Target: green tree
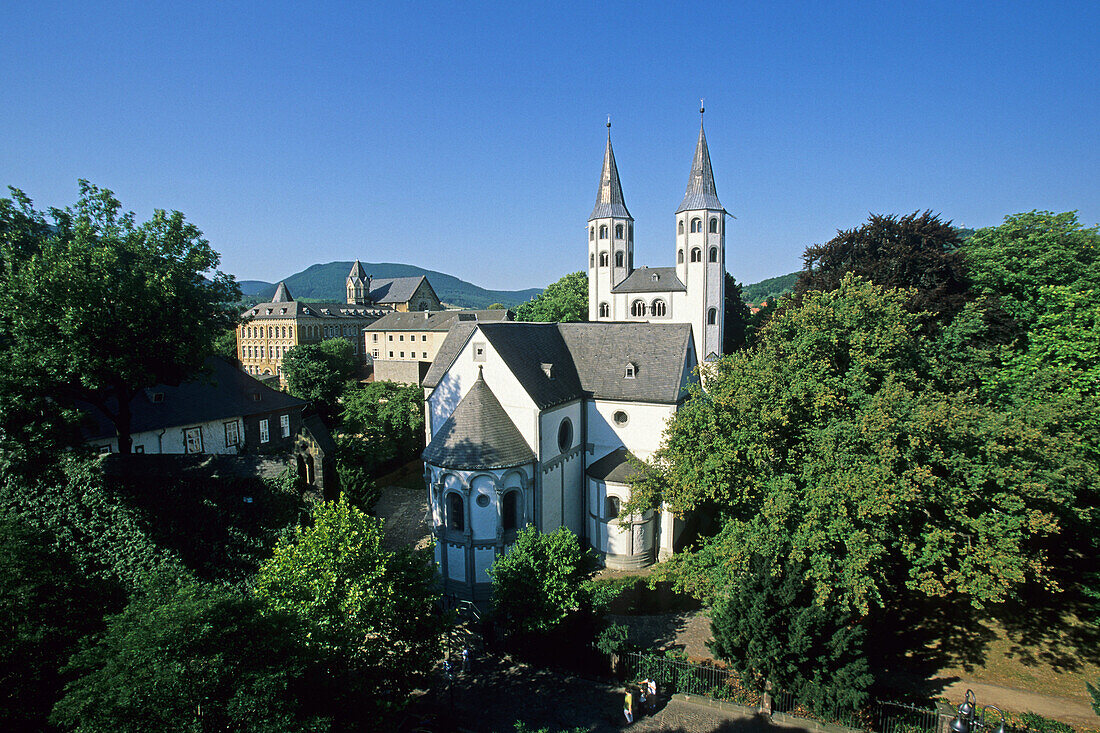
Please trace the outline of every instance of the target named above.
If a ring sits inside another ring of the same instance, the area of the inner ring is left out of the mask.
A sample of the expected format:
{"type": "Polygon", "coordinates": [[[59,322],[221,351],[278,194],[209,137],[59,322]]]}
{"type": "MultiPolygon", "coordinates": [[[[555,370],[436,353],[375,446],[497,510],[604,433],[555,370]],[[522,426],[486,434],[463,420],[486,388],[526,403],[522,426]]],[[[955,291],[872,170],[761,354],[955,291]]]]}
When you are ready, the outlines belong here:
{"type": "MultiPolygon", "coordinates": [[[[80,198],[72,208],[50,210],[50,224],[22,192],[11,188],[12,199],[0,199],[0,334],[0,415],[25,421],[44,395],[63,408],[86,402],[104,414],[116,427],[120,452],[129,453],[131,426],[130,401],[140,390],[161,383],[175,384],[194,375],[213,351],[216,338],[235,323],[237,317],[225,304],[237,299],[241,293],[232,277],[215,270],[220,258],[194,225],[187,222],[180,212],[155,211],[151,220],[138,225],[133,213],[122,213],[121,205],[111,192],[80,180],[80,198]]],[[[17,440],[38,429],[42,416],[20,426],[5,419],[3,434],[17,440]]]]}
{"type": "Polygon", "coordinates": [[[842,231],[826,244],[809,246],[804,253],[804,267],[795,285],[795,303],[811,290],[828,291],[836,289],[846,274],[855,274],[883,287],[913,289],[909,306],[914,313],[928,312],[941,323],[949,321],[966,303],[969,282],[966,272],[966,262],[959,250],[961,242],[957,230],[928,210],[899,217],[895,215],[873,215],[860,228],[842,231]]]}
{"type": "Polygon", "coordinates": [[[329,418],[336,414],[338,399],[355,377],[358,367],[352,343],[342,338],[325,339],[318,344],[303,344],[291,348],[284,357],[282,366],[288,389],[292,395],[311,402],[329,418]]]}
{"type": "Polygon", "coordinates": [[[593,561],[582,548],[576,535],[567,528],[561,527],[551,533],[541,533],[531,525],[518,533],[516,540],[507,553],[497,558],[488,572],[492,582],[491,598],[494,611],[509,632],[521,634],[547,634],[573,614],[581,611],[588,599],[588,588],[585,582],[595,570],[593,561]]]}
{"type": "Polygon", "coordinates": [[[498,303],[493,303],[486,307],[489,310],[504,310],[507,308],[504,304],[497,302],[498,303]]]}
{"type": "Polygon", "coordinates": [[[1086,688],[1091,698],[1091,704],[1094,712],[1100,715],[1100,678],[1095,686],[1086,682],[1086,688]]]}
{"type": "Polygon", "coordinates": [[[711,614],[712,641],[708,645],[714,654],[731,665],[750,689],[763,690],[768,682],[780,690],[794,695],[798,702],[814,709],[831,711],[839,707],[854,709],[866,702],[872,678],[863,649],[864,630],[850,613],[835,605],[819,606],[802,567],[776,568],[768,559],[756,554],[749,560],[746,572],[736,574],[723,585],[711,614]]]}
{"type": "Polygon", "coordinates": [[[697,554],[684,557],[684,584],[702,596],[714,591],[717,568],[745,569],[751,555],[806,563],[806,573],[819,603],[834,603],[863,612],[889,598],[894,588],[907,588],[932,596],[963,596],[976,605],[1001,601],[1028,579],[1045,580],[1048,570],[1038,543],[1059,530],[1058,518],[1073,497],[1056,465],[1061,451],[1055,438],[1012,411],[993,408],[944,378],[910,308],[912,291],[885,289],[849,274],[833,292],[807,291],[800,307],[780,311],[765,328],[756,347],[724,359],[708,382],[669,422],[661,446],[635,485],[628,512],[667,503],[675,513],[713,507],[729,518],[722,531],[697,554]]]}
{"type": "Polygon", "coordinates": [[[259,602],[232,589],[185,580],[161,579],[133,599],[120,614],[109,619],[106,634],[74,657],[67,670],[78,675],[54,709],[53,722],[74,731],[201,731],[222,730],[275,732],[328,730],[327,721],[310,708],[327,693],[310,677],[314,664],[308,651],[298,642],[304,633],[290,617],[263,611],[259,602]]]}
{"type": "Polygon", "coordinates": [[[743,302],[742,287],[728,271],[725,275],[725,302],[724,325],[725,331],[723,349],[723,353],[729,354],[744,347],[747,342],[750,313],[748,306],[743,302]]]}
{"type": "Polygon", "coordinates": [[[214,345],[214,352],[235,366],[240,365],[237,356],[237,341],[236,328],[224,330],[216,339],[214,345]]]}
{"type": "Polygon", "coordinates": [[[255,582],[256,595],[274,612],[297,618],[308,628],[303,637],[308,645],[328,660],[335,695],[342,696],[344,715],[358,715],[355,710],[381,711],[403,705],[411,691],[424,681],[439,650],[441,625],[433,609],[439,594],[435,587],[435,568],[429,553],[406,550],[391,552],[382,547],[382,523],[343,501],[318,503],[311,513],[312,526],[300,529],[277,545],[272,559],[259,570],[255,582]]]}
{"type": "Polygon", "coordinates": [[[519,305],[515,311],[516,321],[553,322],[583,322],[588,320],[588,278],[584,272],[575,272],[566,275],[550,285],[541,293],[531,300],[519,305]]]}

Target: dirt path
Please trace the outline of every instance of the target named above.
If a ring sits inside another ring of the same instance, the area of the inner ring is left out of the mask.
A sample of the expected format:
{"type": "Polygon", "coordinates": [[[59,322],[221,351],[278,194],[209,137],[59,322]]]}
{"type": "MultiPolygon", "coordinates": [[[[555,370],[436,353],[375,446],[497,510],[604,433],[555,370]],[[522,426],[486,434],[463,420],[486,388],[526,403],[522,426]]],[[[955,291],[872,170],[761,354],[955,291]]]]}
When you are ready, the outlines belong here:
{"type": "Polygon", "coordinates": [[[380,496],[371,513],[385,520],[383,546],[391,550],[403,547],[427,548],[430,537],[430,520],[428,513],[426,493],[425,489],[414,489],[398,486],[385,486],[380,496]]]}

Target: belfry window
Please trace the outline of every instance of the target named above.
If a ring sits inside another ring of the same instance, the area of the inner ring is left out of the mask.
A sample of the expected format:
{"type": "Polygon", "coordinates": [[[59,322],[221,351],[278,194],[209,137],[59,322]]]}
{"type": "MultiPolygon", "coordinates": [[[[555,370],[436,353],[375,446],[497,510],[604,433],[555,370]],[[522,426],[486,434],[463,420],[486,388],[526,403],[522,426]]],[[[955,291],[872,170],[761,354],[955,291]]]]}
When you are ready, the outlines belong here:
{"type": "Polygon", "coordinates": [[[681,248],[677,254],[677,263],[680,264],[684,263],[684,252],[681,248]]]}
{"type": "Polygon", "coordinates": [[[624,254],[621,250],[615,253],[615,267],[624,267],[624,254]]]}
{"type": "Polygon", "coordinates": [[[617,224],[615,230],[615,239],[623,239],[624,229],[623,224],[617,224]]]}
{"type": "Polygon", "coordinates": [[[678,234],[683,234],[684,232],[684,223],[681,219],[678,223],[678,234]]]}
{"type": "Polygon", "coordinates": [[[709,251],[709,262],[715,263],[718,262],[718,247],[711,247],[709,251]]]}
{"type": "Polygon", "coordinates": [[[657,299],[653,301],[652,308],[652,312],[654,316],[660,316],[662,317],[666,315],[666,306],[665,302],[661,299],[657,299]]]}
{"type": "Polygon", "coordinates": [[[700,248],[692,248],[690,255],[690,261],[694,263],[695,262],[701,262],[701,252],[700,248]]]}
{"type": "Polygon", "coordinates": [[[718,219],[715,217],[711,217],[709,224],[709,233],[718,233],[718,219]]]}
{"type": "Polygon", "coordinates": [[[589,229],[589,238],[592,242],[595,238],[595,230],[594,226],[590,226],[589,229]]]}
{"type": "Polygon", "coordinates": [[[590,254],[590,268],[595,266],[595,256],[594,254],[590,254]]]}
{"type": "Polygon", "coordinates": [[[609,262],[609,254],[606,252],[601,252],[599,259],[600,266],[608,266],[609,262]]]}
{"type": "Polygon", "coordinates": [[[600,225],[599,234],[599,238],[602,240],[608,238],[608,225],[600,225]]]}
{"type": "Polygon", "coordinates": [[[702,233],[702,224],[701,219],[697,218],[693,218],[691,221],[690,230],[693,233],[702,233]]]}
{"type": "Polygon", "coordinates": [[[462,498],[457,492],[449,492],[447,495],[446,510],[447,516],[447,527],[453,530],[460,531],[464,531],[464,503],[462,498]]]}
{"type": "Polygon", "coordinates": [[[600,318],[606,318],[610,317],[610,311],[609,304],[605,302],[599,304],[599,310],[598,310],[600,318]]]}
{"type": "Polygon", "coordinates": [[[645,302],[639,299],[632,302],[631,307],[631,315],[634,317],[643,317],[646,313],[646,306],[645,302]]]}
{"type": "Polygon", "coordinates": [[[716,325],[717,319],[717,308],[709,308],[707,316],[707,325],[716,325]]]}

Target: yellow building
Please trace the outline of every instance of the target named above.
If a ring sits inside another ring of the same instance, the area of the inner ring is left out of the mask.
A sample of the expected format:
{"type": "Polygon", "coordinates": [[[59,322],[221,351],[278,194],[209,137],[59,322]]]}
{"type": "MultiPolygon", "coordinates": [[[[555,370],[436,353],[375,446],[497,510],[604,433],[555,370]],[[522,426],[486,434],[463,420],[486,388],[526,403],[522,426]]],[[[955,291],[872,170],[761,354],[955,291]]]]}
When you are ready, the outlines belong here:
{"type": "Polygon", "coordinates": [[[374,379],[381,381],[392,381],[410,384],[419,384],[453,325],[459,322],[492,322],[512,320],[513,316],[510,310],[460,310],[425,312],[396,312],[387,314],[365,328],[365,348],[374,365],[374,379]]]}

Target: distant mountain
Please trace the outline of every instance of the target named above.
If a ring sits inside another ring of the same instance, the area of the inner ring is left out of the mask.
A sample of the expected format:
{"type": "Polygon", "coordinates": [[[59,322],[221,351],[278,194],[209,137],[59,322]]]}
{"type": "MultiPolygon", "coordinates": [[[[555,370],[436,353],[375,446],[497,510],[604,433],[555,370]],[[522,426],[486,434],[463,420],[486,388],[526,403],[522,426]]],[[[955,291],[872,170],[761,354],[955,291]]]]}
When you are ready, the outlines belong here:
{"type": "MultiPolygon", "coordinates": [[[[363,263],[363,268],[374,278],[389,278],[425,275],[442,302],[466,308],[484,308],[494,303],[500,303],[511,308],[539,294],[542,289],[529,289],[516,291],[488,290],[447,274],[410,265],[393,263],[363,263]]],[[[313,265],[301,272],[290,275],[283,279],[294,298],[342,302],[346,299],[346,279],[353,263],[349,261],[313,265]]],[[[243,295],[263,301],[272,298],[278,283],[264,283],[260,281],[241,281],[243,295]]]]}
{"type": "Polygon", "coordinates": [[[777,299],[782,295],[792,291],[799,273],[797,272],[763,280],[759,282],[743,286],[742,291],[742,300],[747,303],[763,303],[769,296],[777,299]]]}

